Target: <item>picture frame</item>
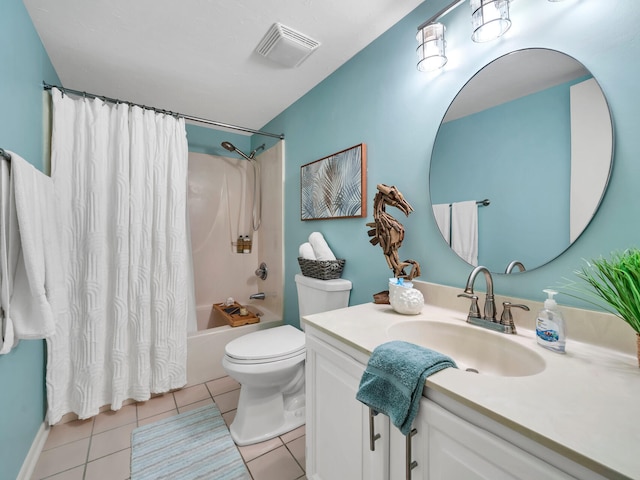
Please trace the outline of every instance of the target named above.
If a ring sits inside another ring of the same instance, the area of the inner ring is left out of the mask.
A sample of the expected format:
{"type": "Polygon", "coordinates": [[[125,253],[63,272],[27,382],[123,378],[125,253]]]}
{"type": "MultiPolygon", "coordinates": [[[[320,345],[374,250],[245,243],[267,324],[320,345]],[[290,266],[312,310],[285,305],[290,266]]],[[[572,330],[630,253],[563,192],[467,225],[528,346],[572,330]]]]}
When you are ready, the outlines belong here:
{"type": "Polygon", "coordinates": [[[366,145],[362,143],[320,159],[301,166],[301,221],[328,219],[366,217],[366,145]]]}

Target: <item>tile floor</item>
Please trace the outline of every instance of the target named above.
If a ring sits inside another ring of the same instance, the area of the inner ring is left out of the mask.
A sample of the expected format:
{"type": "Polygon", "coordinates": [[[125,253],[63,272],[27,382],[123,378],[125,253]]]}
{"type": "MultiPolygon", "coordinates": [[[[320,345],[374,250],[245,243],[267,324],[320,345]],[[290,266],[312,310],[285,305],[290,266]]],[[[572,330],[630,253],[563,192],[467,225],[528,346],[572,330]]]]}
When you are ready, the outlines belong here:
{"type": "MultiPolygon", "coordinates": [[[[125,480],[130,478],[130,449],[131,433],[134,428],[215,402],[228,426],[234,420],[239,394],[239,384],[228,376],[156,397],[146,402],[133,403],[125,406],[116,412],[108,411],[88,420],[77,420],[56,425],[51,430],[31,480],[125,480]]],[[[305,480],[305,426],[293,431],[271,440],[258,444],[242,447],[238,447],[253,480],[305,480]]]]}

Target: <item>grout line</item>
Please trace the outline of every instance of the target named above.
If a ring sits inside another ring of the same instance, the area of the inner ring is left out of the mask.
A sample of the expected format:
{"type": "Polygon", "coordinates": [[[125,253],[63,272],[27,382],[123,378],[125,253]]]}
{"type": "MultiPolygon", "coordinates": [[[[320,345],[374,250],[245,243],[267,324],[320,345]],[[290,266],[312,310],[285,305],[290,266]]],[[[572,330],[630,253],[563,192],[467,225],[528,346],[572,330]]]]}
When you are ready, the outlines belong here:
{"type": "Polygon", "coordinates": [[[299,463],[296,457],[290,449],[289,450],[288,444],[285,443],[284,445],[287,450],[298,466],[300,466],[305,475],[306,475],[306,471],[304,466],[299,463]]]}

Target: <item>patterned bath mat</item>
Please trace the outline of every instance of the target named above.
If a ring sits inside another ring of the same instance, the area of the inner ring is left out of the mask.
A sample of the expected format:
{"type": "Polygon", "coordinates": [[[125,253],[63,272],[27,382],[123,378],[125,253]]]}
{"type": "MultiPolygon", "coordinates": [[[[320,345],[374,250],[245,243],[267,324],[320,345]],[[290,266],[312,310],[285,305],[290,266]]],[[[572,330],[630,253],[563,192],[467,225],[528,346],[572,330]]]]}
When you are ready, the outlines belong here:
{"type": "Polygon", "coordinates": [[[131,480],[157,480],[161,479],[182,480],[202,479],[229,480],[247,480],[251,478],[233,441],[226,425],[217,407],[213,404],[134,429],[132,433],[131,480]]]}

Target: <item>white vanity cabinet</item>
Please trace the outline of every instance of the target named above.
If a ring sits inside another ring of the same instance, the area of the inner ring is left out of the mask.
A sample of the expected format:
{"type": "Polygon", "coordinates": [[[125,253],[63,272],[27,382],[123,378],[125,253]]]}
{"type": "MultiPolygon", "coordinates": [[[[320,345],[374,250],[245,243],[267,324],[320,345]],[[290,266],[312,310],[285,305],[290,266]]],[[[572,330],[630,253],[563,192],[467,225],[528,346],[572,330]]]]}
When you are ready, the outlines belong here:
{"type": "MultiPolygon", "coordinates": [[[[515,446],[503,439],[458,417],[427,398],[422,397],[419,413],[414,422],[417,433],[412,439],[412,461],[418,462],[411,474],[411,480],[448,480],[455,479],[474,480],[541,479],[550,480],[571,479],[576,478],[561,471],[537,457],[515,446]]],[[[396,430],[391,432],[390,479],[405,479],[405,438],[396,430]]]]}
{"type": "MultiPolygon", "coordinates": [[[[319,340],[315,334],[307,329],[306,346],[307,350],[306,369],[306,478],[317,480],[334,480],[353,479],[388,480],[389,419],[383,415],[373,417],[374,431],[381,436],[375,442],[375,451],[370,451],[369,424],[369,409],[355,398],[367,359],[365,355],[357,360],[324,341],[319,340]]],[[[352,353],[358,356],[355,349],[352,353]]]]}
{"type": "Polygon", "coordinates": [[[435,401],[425,397],[421,399],[420,410],[412,426],[418,432],[411,438],[410,459],[407,455],[407,439],[381,414],[373,417],[373,433],[369,424],[369,409],[355,398],[368,356],[307,324],[306,333],[307,342],[306,379],[307,414],[306,437],[307,478],[317,480],[402,480],[408,478],[414,480],[537,479],[600,479],[604,478],[554,452],[441,394],[434,392],[435,401]],[[371,434],[381,435],[375,442],[375,451],[370,450],[371,434]],[[407,462],[417,462],[407,477],[407,462]]]}

